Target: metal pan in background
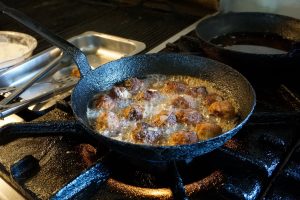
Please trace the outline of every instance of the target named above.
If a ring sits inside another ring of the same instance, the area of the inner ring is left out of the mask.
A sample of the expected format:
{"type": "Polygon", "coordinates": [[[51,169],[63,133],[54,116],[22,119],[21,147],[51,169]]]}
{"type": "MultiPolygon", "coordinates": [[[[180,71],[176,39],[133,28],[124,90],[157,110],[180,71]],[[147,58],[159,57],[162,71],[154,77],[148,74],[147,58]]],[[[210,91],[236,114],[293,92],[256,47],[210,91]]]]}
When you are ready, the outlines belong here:
{"type": "MultiPolygon", "coordinates": [[[[300,40],[300,20],[285,16],[273,14],[250,12],[242,12],[238,13],[233,13],[219,14],[206,18],[199,23],[196,28],[196,32],[205,53],[209,57],[218,60],[235,68],[244,74],[249,74],[257,79],[259,77],[265,80],[265,76],[277,78],[281,78],[287,72],[296,71],[297,65],[300,61],[300,47],[297,48],[300,40]],[[277,76],[274,75],[278,72],[277,76]]],[[[290,77],[293,76],[293,73],[289,73],[290,77]]]]}
{"type": "Polygon", "coordinates": [[[131,157],[155,161],[171,161],[188,159],[196,157],[211,151],[222,145],[237,133],[246,122],[254,110],[255,104],[255,93],[249,82],[239,73],[230,67],[223,64],[206,58],[193,56],[186,56],[178,54],[154,54],[134,56],[120,59],[103,65],[93,70],[90,66],[86,57],[80,50],[70,43],[57,36],[17,10],[7,7],[0,2],[1,11],[15,19],[39,34],[53,44],[59,47],[66,54],[71,56],[79,68],[81,75],[81,79],[75,87],[72,93],[71,100],[72,109],[76,117],[87,130],[87,134],[91,135],[101,142],[106,144],[113,150],[131,157]],[[233,129],[211,139],[192,144],[173,146],[155,146],[129,143],[120,141],[110,138],[98,133],[89,123],[87,116],[87,110],[90,100],[98,93],[109,89],[116,83],[120,82],[130,77],[140,77],[148,74],[187,75],[197,77],[214,83],[223,91],[227,93],[234,101],[238,103],[239,113],[241,117],[241,122],[233,129]]]}
{"type": "MultiPolygon", "coordinates": [[[[134,55],[145,49],[145,44],[137,41],[101,33],[92,31],[88,31],[67,40],[86,53],[89,62],[94,67],[104,64],[110,61],[118,59],[127,56],[134,55]]],[[[18,87],[29,81],[33,76],[41,71],[45,66],[58,57],[61,52],[58,48],[52,47],[34,56],[25,62],[21,64],[9,69],[0,75],[0,88],[18,87]]],[[[24,92],[20,97],[24,100],[28,100],[58,87],[63,87],[63,81],[68,82],[72,71],[78,67],[69,59],[64,58],[55,66],[54,70],[51,71],[43,78],[24,92]]],[[[57,96],[50,102],[40,103],[29,108],[32,110],[39,111],[46,109],[54,104],[58,100],[59,100],[71,94],[69,92],[57,96]]]]}

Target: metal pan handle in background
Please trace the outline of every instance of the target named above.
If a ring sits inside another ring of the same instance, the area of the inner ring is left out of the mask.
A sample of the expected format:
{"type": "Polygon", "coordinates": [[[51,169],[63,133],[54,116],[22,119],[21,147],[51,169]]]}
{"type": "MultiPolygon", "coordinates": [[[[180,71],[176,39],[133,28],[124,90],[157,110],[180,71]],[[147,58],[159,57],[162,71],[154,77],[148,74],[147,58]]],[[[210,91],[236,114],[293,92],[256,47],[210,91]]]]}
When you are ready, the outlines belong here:
{"type": "Polygon", "coordinates": [[[79,49],[72,44],[58,36],[53,33],[42,26],[37,22],[25,15],[21,12],[13,8],[7,6],[0,1],[0,8],[1,12],[13,18],[22,24],[26,26],[40,35],[51,43],[59,48],[66,54],[72,57],[72,58],[78,67],[81,75],[82,78],[92,70],[84,53],[79,49]]]}

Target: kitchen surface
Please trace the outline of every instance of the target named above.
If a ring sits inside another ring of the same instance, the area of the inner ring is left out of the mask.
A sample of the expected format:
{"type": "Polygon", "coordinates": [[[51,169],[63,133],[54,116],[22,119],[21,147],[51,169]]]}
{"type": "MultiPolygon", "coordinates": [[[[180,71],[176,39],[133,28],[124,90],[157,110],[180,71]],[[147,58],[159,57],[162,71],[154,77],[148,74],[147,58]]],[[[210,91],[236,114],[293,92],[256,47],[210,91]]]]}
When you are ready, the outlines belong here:
{"type": "MultiPolygon", "coordinates": [[[[2,2],[21,11],[81,49],[87,56],[90,63],[94,67],[125,56],[152,53],[176,53],[198,57],[206,57],[219,60],[233,67],[249,80],[256,93],[256,107],[251,117],[236,135],[220,147],[206,154],[192,158],[170,162],[156,161],[131,157],[125,153],[119,153],[87,134],[87,130],[76,120],[70,105],[71,90],[78,81],[78,72],[74,63],[67,57],[62,57],[61,51],[50,44],[40,36],[6,15],[0,14],[0,30],[23,32],[36,38],[37,46],[31,56],[17,66],[0,70],[0,102],[16,89],[21,87],[33,77],[54,63],[55,71],[47,70],[48,76],[42,78],[12,102],[20,108],[11,110],[9,106],[0,107],[7,120],[1,120],[0,135],[0,199],[167,199],[243,199],[247,200],[262,199],[299,199],[300,175],[300,139],[299,135],[300,107],[300,92],[296,72],[298,55],[287,48],[277,54],[291,52],[292,62],[285,57],[270,69],[261,63],[252,64],[255,60],[245,68],[247,61],[240,59],[225,59],[218,55],[199,38],[197,25],[220,10],[226,11],[239,9],[236,1],[212,1],[188,1],[189,3],[162,1],[106,1],[102,0],[44,1],[23,1],[11,0],[2,2]],[[35,99],[34,103],[24,104],[31,99],[35,99]]],[[[297,46],[297,42],[290,39],[291,47],[297,46]]],[[[258,51],[251,46],[251,51],[258,51]]],[[[243,54],[227,55],[234,56],[243,54]]]]}

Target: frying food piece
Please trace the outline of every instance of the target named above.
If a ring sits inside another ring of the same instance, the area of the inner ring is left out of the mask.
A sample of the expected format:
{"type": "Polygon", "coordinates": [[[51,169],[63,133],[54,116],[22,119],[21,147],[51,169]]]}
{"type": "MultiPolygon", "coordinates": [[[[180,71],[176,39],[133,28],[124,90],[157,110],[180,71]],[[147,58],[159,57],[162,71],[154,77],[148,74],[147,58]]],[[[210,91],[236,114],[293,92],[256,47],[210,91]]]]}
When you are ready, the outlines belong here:
{"type": "Polygon", "coordinates": [[[102,108],[108,110],[110,110],[114,108],[115,107],[115,103],[114,101],[109,95],[103,94],[104,95],[100,95],[94,102],[94,107],[98,109],[102,108]]]}
{"type": "Polygon", "coordinates": [[[198,142],[198,140],[197,135],[193,132],[183,131],[179,131],[174,133],[169,137],[168,143],[171,145],[175,145],[190,144],[198,142]]]}
{"type": "Polygon", "coordinates": [[[96,125],[95,126],[96,130],[101,131],[103,131],[107,129],[111,131],[113,131],[117,130],[120,126],[119,120],[115,113],[111,112],[103,112],[103,113],[99,115],[96,121],[96,125]]]}
{"type": "Polygon", "coordinates": [[[143,86],[144,85],[143,81],[137,78],[131,78],[127,79],[124,83],[124,86],[129,89],[129,90],[132,94],[136,94],[143,86]]]}
{"type": "Polygon", "coordinates": [[[172,101],[172,105],[178,108],[185,109],[190,108],[192,103],[191,101],[184,97],[178,96],[180,97],[178,97],[172,101]]]}
{"type": "Polygon", "coordinates": [[[111,89],[110,94],[113,98],[115,98],[126,99],[131,98],[132,95],[131,95],[125,87],[119,87],[115,86],[111,89]]]}
{"type": "Polygon", "coordinates": [[[153,117],[153,123],[157,126],[162,127],[160,126],[170,125],[174,125],[176,122],[176,117],[174,113],[173,112],[165,111],[161,111],[161,112],[153,117]]]}
{"type": "Polygon", "coordinates": [[[215,124],[207,122],[200,122],[202,123],[198,123],[195,128],[195,132],[197,133],[198,138],[203,140],[211,138],[216,136],[222,133],[222,128],[219,126],[215,124]]]}
{"type": "Polygon", "coordinates": [[[144,108],[138,105],[132,105],[134,106],[129,106],[123,110],[124,117],[127,119],[132,120],[141,120],[143,118],[143,114],[144,108]]]}
{"type": "Polygon", "coordinates": [[[231,119],[236,116],[235,110],[231,103],[228,101],[218,101],[211,104],[208,109],[209,113],[215,116],[220,117],[226,119],[231,119]]]}
{"type": "Polygon", "coordinates": [[[151,144],[155,143],[158,141],[162,134],[161,129],[160,131],[157,127],[153,127],[147,123],[143,122],[139,123],[138,123],[136,128],[135,128],[131,134],[132,138],[136,143],[140,143],[151,144]]]}
{"type": "Polygon", "coordinates": [[[135,98],[135,99],[139,101],[142,100],[146,100],[148,101],[155,98],[159,97],[160,94],[159,93],[157,90],[149,89],[143,92],[138,92],[138,93],[135,98]]]}
{"type": "Polygon", "coordinates": [[[80,78],[80,73],[78,69],[79,68],[73,68],[70,75],[74,77],[80,78]]]}
{"type": "Polygon", "coordinates": [[[198,111],[191,109],[183,109],[185,110],[180,110],[176,112],[176,117],[178,122],[183,123],[189,124],[193,124],[193,125],[198,123],[202,121],[203,117],[198,111]]]}
{"type": "Polygon", "coordinates": [[[223,101],[223,98],[219,95],[215,93],[210,93],[212,94],[207,95],[205,100],[205,104],[208,105],[210,105],[215,102],[219,101],[223,101]]]}
{"type": "Polygon", "coordinates": [[[188,88],[186,84],[181,82],[172,81],[168,81],[167,83],[166,81],[165,87],[164,85],[163,91],[168,93],[173,92],[178,93],[182,93],[186,92],[188,88]]]}
{"type": "Polygon", "coordinates": [[[197,96],[205,97],[209,94],[208,93],[206,89],[206,87],[202,86],[198,86],[200,87],[194,87],[190,89],[187,93],[188,94],[192,96],[193,97],[199,97],[197,96]]]}

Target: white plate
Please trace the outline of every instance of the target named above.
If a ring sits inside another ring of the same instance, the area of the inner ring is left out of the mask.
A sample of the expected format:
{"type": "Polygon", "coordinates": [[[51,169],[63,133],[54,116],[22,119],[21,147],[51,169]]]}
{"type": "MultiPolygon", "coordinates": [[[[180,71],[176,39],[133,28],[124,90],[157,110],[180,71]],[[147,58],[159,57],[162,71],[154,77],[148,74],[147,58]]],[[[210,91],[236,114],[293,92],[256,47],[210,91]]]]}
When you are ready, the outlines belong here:
{"type": "Polygon", "coordinates": [[[4,55],[0,55],[2,57],[0,65],[0,69],[2,72],[2,69],[7,68],[21,62],[27,58],[30,57],[34,49],[36,48],[37,44],[37,40],[31,36],[23,33],[8,31],[0,31],[0,47],[2,52],[5,51],[4,43],[19,45],[21,45],[26,48],[21,52],[16,52],[15,56],[10,54],[4,55]],[[5,56],[8,56],[6,60],[5,56]],[[2,43],[2,48],[1,46],[2,43]]]}

